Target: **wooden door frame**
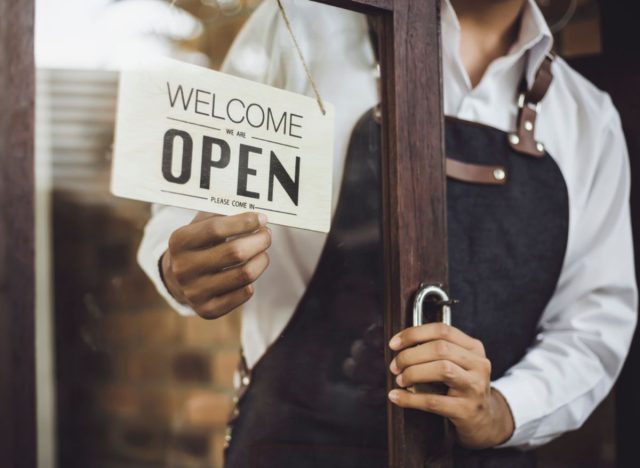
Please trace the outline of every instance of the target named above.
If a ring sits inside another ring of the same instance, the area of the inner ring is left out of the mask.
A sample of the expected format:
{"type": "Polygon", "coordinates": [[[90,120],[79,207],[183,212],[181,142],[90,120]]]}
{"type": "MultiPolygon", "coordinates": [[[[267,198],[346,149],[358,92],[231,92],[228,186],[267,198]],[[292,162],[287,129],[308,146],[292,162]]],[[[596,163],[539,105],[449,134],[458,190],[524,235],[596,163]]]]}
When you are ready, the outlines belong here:
{"type": "MultiPolygon", "coordinates": [[[[448,266],[446,224],[446,179],[443,134],[442,86],[439,0],[314,0],[323,3],[369,14],[378,21],[380,61],[382,77],[382,149],[383,231],[385,255],[385,333],[386,339],[410,325],[412,301],[421,282],[441,284],[448,289],[448,266]]],[[[423,468],[427,466],[446,466],[450,461],[444,418],[416,410],[404,410],[388,403],[390,466],[394,468],[423,468]]],[[[385,358],[388,366],[393,355],[386,346],[385,358]]],[[[395,385],[389,372],[386,386],[390,389],[395,385]]]]}
{"type": "Polygon", "coordinates": [[[33,468],[36,464],[36,429],[34,307],[35,296],[34,267],[34,79],[35,73],[33,39],[34,17],[34,0],[0,1],[0,250],[0,465],[9,468],[33,468]]]}

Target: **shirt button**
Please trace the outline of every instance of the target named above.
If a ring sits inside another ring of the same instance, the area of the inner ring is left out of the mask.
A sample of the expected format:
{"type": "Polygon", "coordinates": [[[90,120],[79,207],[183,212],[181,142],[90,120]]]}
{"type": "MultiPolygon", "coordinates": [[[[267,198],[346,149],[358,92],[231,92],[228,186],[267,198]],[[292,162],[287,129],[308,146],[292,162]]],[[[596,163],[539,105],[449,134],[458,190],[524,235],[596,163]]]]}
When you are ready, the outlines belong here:
{"type": "Polygon", "coordinates": [[[241,381],[242,385],[247,386],[248,386],[250,382],[250,378],[247,376],[243,376],[241,381]]]}

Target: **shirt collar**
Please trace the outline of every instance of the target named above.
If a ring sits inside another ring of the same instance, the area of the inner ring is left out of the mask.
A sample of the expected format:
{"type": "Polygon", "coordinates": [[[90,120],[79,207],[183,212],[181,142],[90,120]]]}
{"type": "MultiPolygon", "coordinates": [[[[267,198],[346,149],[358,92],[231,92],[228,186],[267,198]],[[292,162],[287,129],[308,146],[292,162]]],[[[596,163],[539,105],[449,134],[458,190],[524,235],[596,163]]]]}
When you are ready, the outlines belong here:
{"type": "MultiPolygon", "coordinates": [[[[551,51],[553,44],[553,36],[542,13],[534,0],[527,0],[523,10],[521,24],[517,39],[509,51],[508,56],[519,57],[526,55],[526,76],[529,87],[533,82],[537,71],[545,57],[551,51]]],[[[460,24],[456,14],[449,0],[442,0],[441,16],[442,21],[443,46],[461,63],[459,54],[460,32],[460,24]]]]}

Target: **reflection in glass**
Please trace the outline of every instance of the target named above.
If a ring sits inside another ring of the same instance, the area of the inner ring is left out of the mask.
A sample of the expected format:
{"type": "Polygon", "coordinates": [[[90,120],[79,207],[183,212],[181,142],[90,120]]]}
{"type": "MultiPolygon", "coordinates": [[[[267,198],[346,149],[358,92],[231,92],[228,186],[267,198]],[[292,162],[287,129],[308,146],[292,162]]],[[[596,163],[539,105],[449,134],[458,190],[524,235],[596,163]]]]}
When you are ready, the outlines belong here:
{"type": "Polygon", "coordinates": [[[203,65],[220,62],[236,32],[251,10],[247,8],[226,22],[202,24],[195,14],[161,1],[49,0],[37,4],[37,46],[38,68],[37,88],[38,264],[38,369],[39,463],[40,468],[64,467],[221,466],[226,419],[231,407],[232,377],[238,358],[239,317],[237,313],[211,323],[196,317],[183,319],[160,298],[136,262],[136,253],[149,212],[148,204],[112,198],[108,186],[118,78],[115,69],[126,63],[155,55],[168,55],[203,65]]]}

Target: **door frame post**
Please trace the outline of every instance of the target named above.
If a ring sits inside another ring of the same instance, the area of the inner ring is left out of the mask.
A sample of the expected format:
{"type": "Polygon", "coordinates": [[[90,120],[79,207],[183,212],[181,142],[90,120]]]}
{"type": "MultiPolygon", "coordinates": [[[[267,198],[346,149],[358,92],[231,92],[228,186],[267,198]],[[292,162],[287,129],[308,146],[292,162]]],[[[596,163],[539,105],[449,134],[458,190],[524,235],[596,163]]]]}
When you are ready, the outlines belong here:
{"type": "Polygon", "coordinates": [[[34,315],[35,293],[34,270],[34,77],[34,0],[0,1],[0,465],[9,468],[32,468],[36,466],[36,420],[34,315]]]}
{"type": "MultiPolygon", "coordinates": [[[[371,14],[379,24],[379,45],[382,80],[382,161],[383,228],[385,268],[385,335],[388,340],[399,331],[411,325],[412,301],[420,283],[442,284],[445,291],[448,286],[448,256],[446,218],[446,182],[442,96],[440,24],[440,0],[315,0],[323,3],[371,14]]],[[[448,466],[450,462],[449,439],[445,420],[439,416],[415,410],[405,410],[388,403],[390,466],[394,468],[416,468],[448,466]]],[[[388,366],[393,356],[390,349],[385,345],[385,359],[388,366]]],[[[395,385],[389,372],[386,384],[389,390],[395,385]]]]}

